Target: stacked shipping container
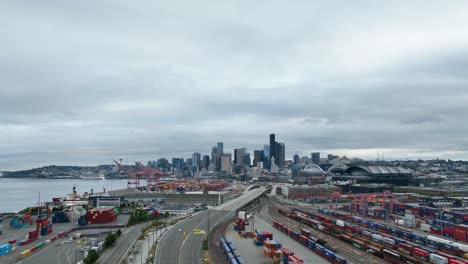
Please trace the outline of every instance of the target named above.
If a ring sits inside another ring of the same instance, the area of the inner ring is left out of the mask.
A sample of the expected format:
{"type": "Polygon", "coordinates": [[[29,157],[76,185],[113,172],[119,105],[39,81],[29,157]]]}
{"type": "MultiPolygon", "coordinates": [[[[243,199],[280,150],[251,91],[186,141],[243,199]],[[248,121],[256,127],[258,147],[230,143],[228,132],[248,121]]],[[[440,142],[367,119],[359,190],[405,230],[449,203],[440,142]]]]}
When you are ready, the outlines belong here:
{"type": "Polygon", "coordinates": [[[23,214],[19,214],[10,219],[10,227],[15,228],[26,228],[30,226],[33,222],[31,217],[31,213],[29,212],[27,212],[23,214]]]}
{"type": "Polygon", "coordinates": [[[117,220],[117,215],[113,208],[98,208],[87,211],[86,215],[86,219],[89,224],[98,224],[109,223],[113,222],[117,220]]]}
{"type": "Polygon", "coordinates": [[[70,222],[69,214],[67,212],[63,211],[58,211],[52,218],[52,223],[66,223],[70,222]]]}
{"type": "Polygon", "coordinates": [[[272,233],[264,231],[262,232],[258,232],[260,231],[255,230],[255,234],[254,243],[258,246],[263,246],[264,241],[267,240],[272,240],[273,238],[273,237],[272,233]]]}

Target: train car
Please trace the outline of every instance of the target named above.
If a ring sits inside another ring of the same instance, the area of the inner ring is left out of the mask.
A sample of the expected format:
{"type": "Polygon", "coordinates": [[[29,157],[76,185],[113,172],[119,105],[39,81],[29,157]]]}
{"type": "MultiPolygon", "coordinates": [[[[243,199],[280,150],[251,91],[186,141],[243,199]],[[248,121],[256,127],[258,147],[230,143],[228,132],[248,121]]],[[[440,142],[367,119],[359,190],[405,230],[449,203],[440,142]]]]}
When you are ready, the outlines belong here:
{"type": "Polygon", "coordinates": [[[382,242],[383,244],[383,237],[377,234],[372,234],[371,238],[372,240],[373,241],[374,241],[381,244],[382,242]]]}
{"type": "Polygon", "coordinates": [[[415,234],[412,234],[412,238],[411,241],[412,241],[419,244],[424,245],[425,245],[425,238],[424,236],[420,236],[415,234]]]}
{"type": "Polygon", "coordinates": [[[457,247],[462,251],[465,253],[468,253],[468,245],[460,244],[462,243],[458,243],[454,242],[456,243],[452,243],[452,245],[457,247]]]}
{"type": "Polygon", "coordinates": [[[340,256],[335,254],[335,257],[332,262],[334,264],[347,264],[347,260],[340,256]]]}
{"type": "Polygon", "coordinates": [[[392,250],[387,249],[383,249],[382,252],[384,259],[391,263],[395,264],[399,264],[403,262],[401,262],[401,257],[399,253],[392,250]]]}
{"type": "Polygon", "coordinates": [[[431,253],[430,256],[430,263],[437,264],[448,264],[448,261],[450,261],[446,258],[437,254],[435,254],[431,253]]]}
{"type": "Polygon", "coordinates": [[[412,254],[413,256],[427,261],[428,259],[429,261],[430,252],[427,251],[416,247],[414,249],[413,247],[412,254]]]}
{"type": "Polygon", "coordinates": [[[414,247],[408,244],[403,243],[399,243],[397,246],[398,250],[401,251],[406,252],[404,253],[411,254],[412,252],[414,247]]]}

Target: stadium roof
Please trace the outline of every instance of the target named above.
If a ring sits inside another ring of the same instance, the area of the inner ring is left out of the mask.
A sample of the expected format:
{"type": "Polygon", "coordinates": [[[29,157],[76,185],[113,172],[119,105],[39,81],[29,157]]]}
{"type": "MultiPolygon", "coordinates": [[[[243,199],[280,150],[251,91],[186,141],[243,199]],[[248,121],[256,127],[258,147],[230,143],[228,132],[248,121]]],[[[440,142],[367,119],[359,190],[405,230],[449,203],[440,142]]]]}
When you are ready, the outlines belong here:
{"type": "Polygon", "coordinates": [[[369,176],[382,175],[411,175],[412,173],[408,170],[400,167],[382,166],[354,166],[349,168],[345,171],[345,172],[351,175],[369,176]]]}

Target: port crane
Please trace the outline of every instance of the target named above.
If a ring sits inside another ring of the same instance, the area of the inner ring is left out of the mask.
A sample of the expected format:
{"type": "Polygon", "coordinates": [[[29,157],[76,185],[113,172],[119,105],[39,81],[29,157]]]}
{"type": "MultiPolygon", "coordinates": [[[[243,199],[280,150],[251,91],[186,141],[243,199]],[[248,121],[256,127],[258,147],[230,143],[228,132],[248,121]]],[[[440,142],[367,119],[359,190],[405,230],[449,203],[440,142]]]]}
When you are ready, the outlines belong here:
{"type": "MultiPolygon", "coordinates": [[[[126,174],[128,179],[127,183],[127,187],[128,189],[133,188],[139,188],[140,186],[140,180],[142,176],[145,176],[145,172],[143,171],[133,171],[131,168],[127,169],[120,163],[114,160],[115,164],[116,163],[120,170],[126,174]]],[[[137,166],[139,165],[137,164],[136,164],[137,166]]]]}
{"type": "Polygon", "coordinates": [[[140,161],[135,162],[135,167],[139,168],[139,171],[132,171],[131,169],[127,169],[120,163],[114,160],[114,161],[122,172],[123,172],[128,176],[127,188],[140,188],[140,182],[141,178],[147,178],[147,186],[155,186],[158,184],[161,177],[168,176],[169,174],[151,168],[144,165],[140,161]]]}

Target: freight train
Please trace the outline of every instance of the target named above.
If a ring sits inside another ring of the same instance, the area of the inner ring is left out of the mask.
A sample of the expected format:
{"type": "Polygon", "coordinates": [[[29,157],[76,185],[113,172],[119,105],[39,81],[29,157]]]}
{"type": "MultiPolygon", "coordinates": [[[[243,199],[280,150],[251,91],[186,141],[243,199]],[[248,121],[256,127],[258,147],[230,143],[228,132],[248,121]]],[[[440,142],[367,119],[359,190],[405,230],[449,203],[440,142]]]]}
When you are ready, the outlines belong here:
{"type": "Polygon", "coordinates": [[[324,258],[330,262],[336,264],[347,264],[347,260],[340,256],[336,254],[331,250],[324,246],[326,243],[326,241],[316,238],[310,235],[310,232],[304,229],[301,230],[301,233],[296,232],[285,225],[280,223],[276,221],[273,221],[273,227],[279,230],[292,238],[324,258]]]}
{"type": "MultiPolygon", "coordinates": [[[[443,250],[445,254],[425,247],[424,248],[415,244],[382,232],[388,227],[380,225],[379,233],[371,232],[367,231],[345,221],[332,219],[319,214],[305,211],[301,209],[293,208],[290,214],[279,209],[278,212],[327,234],[334,236],[353,245],[358,248],[365,250],[372,250],[373,254],[383,258],[393,263],[401,263],[401,261],[412,263],[424,263],[422,260],[437,264],[441,263],[460,264],[468,263],[468,261],[461,261],[456,259],[456,257],[448,254],[447,253],[454,254],[453,250],[449,252],[443,250]]],[[[402,237],[411,241],[415,242],[411,233],[400,228],[400,232],[406,232],[402,237]]],[[[427,241],[432,241],[429,243],[441,243],[436,241],[430,235],[427,241]]],[[[417,239],[415,243],[422,244],[423,240],[417,239]]],[[[463,252],[457,249],[457,253],[463,252]]]]}
{"type": "MultiPolygon", "coordinates": [[[[313,218],[317,218],[328,222],[334,219],[329,219],[321,214],[329,215],[333,217],[348,220],[348,222],[342,221],[348,226],[352,226],[349,222],[365,227],[378,231],[378,233],[385,233],[411,241],[415,243],[458,256],[468,259],[468,246],[463,244],[444,239],[432,235],[424,236],[412,233],[412,231],[399,228],[393,228],[388,226],[363,219],[359,217],[328,210],[324,209],[318,209],[319,214],[308,212],[300,209],[296,209],[313,218]]],[[[357,233],[366,233],[361,229],[355,226],[354,227],[357,233]]],[[[457,226],[454,228],[465,228],[462,226],[457,226]]]]}

